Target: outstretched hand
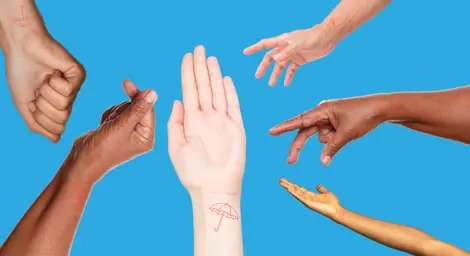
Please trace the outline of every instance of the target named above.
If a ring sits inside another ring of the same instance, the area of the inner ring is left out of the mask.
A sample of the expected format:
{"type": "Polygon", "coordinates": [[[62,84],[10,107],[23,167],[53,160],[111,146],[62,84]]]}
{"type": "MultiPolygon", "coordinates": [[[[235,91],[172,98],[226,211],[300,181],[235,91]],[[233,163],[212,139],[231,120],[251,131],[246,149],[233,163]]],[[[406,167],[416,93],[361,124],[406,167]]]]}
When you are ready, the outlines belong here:
{"type": "Polygon", "coordinates": [[[321,162],[326,166],[330,164],[331,161],[341,148],[351,141],[363,136],[383,122],[381,114],[385,107],[386,102],[380,99],[380,95],[327,101],[325,101],[319,104],[317,107],[310,110],[284,122],[274,127],[270,131],[271,135],[277,136],[295,130],[299,130],[291,145],[288,156],[288,163],[295,163],[298,159],[301,151],[308,139],[317,133],[320,143],[325,144],[320,157],[321,162]]]}
{"type": "Polygon", "coordinates": [[[101,118],[101,124],[98,128],[83,135],[76,140],[72,149],[76,156],[78,161],[97,168],[88,168],[91,170],[100,170],[96,173],[86,173],[85,175],[96,182],[112,168],[132,159],[137,156],[150,151],[154,145],[155,123],[155,116],[153,106],[157,98],[156,92],[150,89],[140,92],[136,86],[129,80],[125,80],[123,84],[124,90],[131,100],[111,107],[104,112],[101,118]]]}
{"type": "Polygon", "coordinates": [[[327,28],[323,25],[317,25],[312,28],[294,31],[270,38],[263,39],[257,43],[246,48],[243,52],[248,55],[270,48],[273,48],[266,53],[255,74],[257,78],[263,77],[272,62],[276,62],[269,81],[269,86],[274,86],[277,82],[284,69],[287,68],[287,72],[284,81],[284,85],[288,86],[292,81],[294,74],[299,67],[307,63],[315,61],[331,53],[335,46],[333,43],[327,42],[324,34],[327,28]]]}
{"type": "Polygon", "coordinates": [[[316,188],[319,194],[312,192],[285,179],[281,179],[279,184],[283,187],[291,194],[307,207],[321,214],[330,218],[335,218],[342,212],[342,208],[339,200],[334,193],[331,192],[321,185],[318,185],[316,188]]]}
{"type": "Polygon", "coordinates": [[[178,176],[184,186],[191,192],[234,194],[240,194],[245,165],[246,151],[246,140],[238,97],[232,79],[228,77],[223,78],[217,59],[213,57],[206,58],[204,46],[198,46],[194,51],[194,56],[188,53],[184,56],[182,64],[182,86],[184,107],[179,101],[175,101],[168,125],[168,146],[169,154],[178,176]]]}

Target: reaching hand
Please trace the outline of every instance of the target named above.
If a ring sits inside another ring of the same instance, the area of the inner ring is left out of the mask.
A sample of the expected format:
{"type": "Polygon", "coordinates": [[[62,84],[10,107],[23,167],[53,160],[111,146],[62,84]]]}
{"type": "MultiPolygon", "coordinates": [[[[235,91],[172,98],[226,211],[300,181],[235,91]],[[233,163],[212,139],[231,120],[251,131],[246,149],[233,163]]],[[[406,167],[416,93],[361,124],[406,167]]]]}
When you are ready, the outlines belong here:
{"type": "Polygon", "coordinates": [[[316,186],[316,190],[321,194],[317,194],[307,190],[304,188],[288,181],[285,179],[280,179],[280,185],[288,190],[289,193],[291,194],[307,207],[321,214],[330,218],[334,218],[343,211],[339,200],[334,193],[331,192],[321,185],[316,186]]]}
{"type": "Polygon", "coordinates": [[[289,150],[288,163],[295,163],[298,159],[301,150],[310,137],[317,133],[320,143],[325,144],[320,159],[325,166],[329,164],[337,152],[349,142],[363,136],[383,122],[381,114],[385,106],[386,102],[380,99],[380,95],[363,97],[321,102],[317,107],[310,110],[278,125],[271,129],[270,133],[276,136],[291,131],[299,129],[297,136],[295,137],[289,150]]]}
{"type": "Polygon", "coordinates": [[[324,25],[317,25],[312,28],[302,30],[298,30],[280,35],[280,36],[264,39],[244,50],[245,54],[249,55],[268,48],[274,48],[266,53],[255,74],[256,78],[261,78],[265,73],[274,60],[276,62],[269,81],[269,86],[274,86],[277,82],[282,71],[289,65],[283,85],[288,86],[291,82],[295,72],[300,66],[317,60],[329,54],[334,49],[335,45],[326,41],[324,34],[325,30],[324,25]]]}
{"type": "Polygon", "coordinates": [[[82,65],[62,46],[45,32],[41,34],[33,33],[9,46],[5,52],[7,80],[11,91],[14,103],[31,131],[44,135],[50,140],[54,142],[58,142],[64,130],[71,113],[73,103],[81,86],[85,79],[85,71],[82,65]]]}
{"type": "Polygon", "coordinates": [[[76,140],[72,149],[77,157],[77,161],[86,161],[86,165],[98,166],[100,168],[90,168],[90,170],[101,170],[105,173],[86,173],[95,183],[112,168],[132,159],[137,156],[149,151],[154,147],[155,116],[153,106],[157,98],[157,94],[152,90],[147,90],[140,92],[134,84],[128,80],[124,80],[123,86],[126,93],[132,100],[131,102],[126,101],[118,105],[112,106],[103,113],[100,127],[83,135],[76,140]]]}
{"type": "Polygon", "coordinates": [[[182,64],[182,85],[184,108],[180,101],[175,101],[168,125],[169,153],[173,164],[182,183],[190,192],[195,191],[199,192],[239,194],[245,166],[246,150],[246,141],[242,118],[237,94],[231,78],[227,77],[223,78],[216,57],[210,57],[206,60],[205,50],[203,46],[197,46],[194,52],[194,59],[191,53],[185,55],[182,64]]]}

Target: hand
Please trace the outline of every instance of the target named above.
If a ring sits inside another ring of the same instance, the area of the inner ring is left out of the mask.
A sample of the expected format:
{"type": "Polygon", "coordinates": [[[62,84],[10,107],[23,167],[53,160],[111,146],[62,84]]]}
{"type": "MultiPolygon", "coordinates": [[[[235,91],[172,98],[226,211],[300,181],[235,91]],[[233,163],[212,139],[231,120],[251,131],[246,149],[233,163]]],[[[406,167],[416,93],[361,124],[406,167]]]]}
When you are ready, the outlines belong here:
{"type": "Polygon", "coordinates": [[[307,207],[321,214],[330,218],[337,218],[339,214],[343,213],[342,207],[339,200],[334,193],[331,192],[321,185],[316,186],[316,190],[321,194],[317,194],[307,190],[304,188],[288,181],[285,179],[280,179],[280,185],[286,189],[291,194],[307,207]]]}
{"type": "Polygon", "coordinates": [[[320,103],[317,107],[310,110],[278,125],[271,129],[270,133],[276,136],[290,131],[300,129],[295,137],[289,150],[288,163],[292,164],[297,161],[301,150],[310,137],[317,133],[320,143],[326,144],[322,151],[320,159],[325,166],[329,165],[332,159],[341,148],[351,141],[363,136],[383,122],[382,115],[382,110],[386,109],[386,101],[380,99],[381,95],[375,95],[371,96],[327,101],[320,103]]]}
{"type": "Polygon", "coordinates": [[[85,79],[85,69],[70,53],[49,35],[45,32],[32,32],[5,48],[6,69],[7,79],[14,103],[31,131],[44,135],[53,142],[58,142],[70,116],[73,104],[80,88],[85,79]]]}
{"type": "Polygon", "coordinates": [[[294,31],[275,37],[264,39],[253,45],[245,49],[244,53],[248,55],[255,53],[268,48],[274,48],[266,53],[255,74],[256,78],[261,78],[265,73],[274,60],[276,62],[269,81],[269,86],[274,86],[277,82],[282,71],[290,64],[285,77],[284,84],[286,86],[290,85],[295,72],[301,65],[318,60],[331,53],[335,46],[333,43],[327,42],[324,35],[325,31],[324,25],[317,25],[312,28],[294,31]]]}
{"type": "Polygon", "coordinates": [[[237,94],[231,78],[227,77],[223,79],[216,57],[209,57],[206,62],[205,50],[202,45],[195,48],[194,59],[191,53],[185,55],[182,64],[182,85],[184,108],[180,101],[175,101],[168,125],[169,154],[178,176],[189,192],[199,192],[237,194],[241,193],[241,184],[244,172],[246,153],[246,141],[242,118],[237,94]]]}
{"type": "Polygon", "coordinates": [[[134,84],[130,80],[125,80],[123,86],[126,93],[132,100],[132,102],[127,101],[111,107],[104,112],[101,119],[101,124],[98,128],[87,133],[79,137],[74,143],[72,150],[77,161],[96,168],[82,168],[91,171],[100,170],[96,173],[81,173],[95,182],[96,182],[110,170],[114,167],[119,165],[151,150],[154,145],[155,116],[153,106],[157,98],[157,94],[152,90],[147,90],[140,92],[134,84]]]}

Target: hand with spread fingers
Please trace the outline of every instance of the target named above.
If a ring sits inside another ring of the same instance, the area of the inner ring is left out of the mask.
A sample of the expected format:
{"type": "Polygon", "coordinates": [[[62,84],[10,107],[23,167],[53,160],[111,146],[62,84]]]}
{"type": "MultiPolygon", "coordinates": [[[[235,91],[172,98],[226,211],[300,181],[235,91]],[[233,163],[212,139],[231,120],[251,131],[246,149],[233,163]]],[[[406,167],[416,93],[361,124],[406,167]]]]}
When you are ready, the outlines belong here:
{"type": "Polygon", "coordinates": [[[372,18],[386,7],[392,0],[342,0],[336,7],[321,23],[312,27],[307,29],[297,30],[274,37],[263,39],[257,43],[244,49],[244,53],[248,55],[267,49],[272,49],[266,53],[255,74],[256,78],[261,78],[273,62],[276,62],[269,81],[269,86],[274,86],[285,68],[287,69],[283,85],[287,86],[291,84],[294,74],[299,67],[307,63],[315,61],[320,59],[331,53],[337,44],[356,29],[372,18]]]}
{"type": "Polygon", "coordinates": [[[330,164],[331,160],[341,148],[351,141],[363,136],[383,122],[382,110],[386,107],[386,102],[382,100],[379,95],[375,96],[326,101],[320,103],[317,107],[310,110],[280,124],[274,127],[270,131],[271,134],[277,136],[293,130],[298,130],[297,136],[294,139],[290,148],[288,156],[288,163],[292,164],[297,161],[301,151],[308,139],[317,133],[320,143],[325,144],[320,159],[325,166],[330,164]]]}
{"type": "Polygon", "coordinates": [[[230,77],[223,78],[217,59],[213,57],[206,58],[204,46],[197,46],[194,51],[194,56],[188,53],[184,56],[181,69],[182,77],[183,104],[176,100],[168,123],[168,148],[170,157],[177,174],[180,180],[189,193],[192,201],[194,224],[194,255],[199,256],[239,256],[243,255],[242,231],[240,206],[242,183],[244,174],[246,154],[246,138],[237,94],[233,82],[230,77]]]}
{"type": "Polygon", "coordinates": [[[149,89],[141,92],[138,89],[130,80],[125,80],[123,84],[124,90],[131,100],[111,107],[102,114],[101,121],[101,125],[96,129],[86,133],[77,139],[74,143],[72,150],[77,161],[86,162],[98,167],[90,169],[93,170],[97,169],[101,171],[85,175],[96,182],[110,170],[116,166],[130,160],[139,155],[149,151],[154,147],[155,121],[155,116],[153,106],[157,99],[157,95],[155,91],[149,89]]]}
{"type": "Polygon", "coordinates": [[[183,185],[190,191],[197,191],[211,193],[239,194],[245,166],[246,150],[246,138],[237,94],[233,82],[230,77],[223,78],[216,57],[210,57],[206,59],[204,46],[197,46],[194,52],[194,57],[190,54],[185,54],[182,65],[182,83],[184,108],[180,101],[175,101],[171,116],[168,122],[169,152],[172,162],[183,185]]]}
{"type": "Polygon", "coordinates": [[[59,141],[72,111],[72,106],[85,79],[86,73],[84,67],[58,42],[49,34],[34,1],[19,2],[12,0],[5,0],[0,9],[0,25],[2,29],[0,37],[0,47],[3,51],[6,63],[6,74],[8,83],[12,96],[14,104],[20,113],[28,127],[33,132],[43,135],[55,143],[59,141]],[[15,23],[10,20],[20,9],[30,18],[30,24],[21,24],[15,23]]]}
{"type": "Polygon", "coordinates": [[[281,179],[279,184],[283,187],[296,198],[307,207],[321,214],[330,218],[337,218],[343,211],[339,200],[334,193],[331,192],[321,185],[318,185],[316,189],[319,193],[319,194],[309,191],[302,187],[290,182],[285,179],[281,179]]]}
{"type": "Polygon", "coordinates": [[[371,218],[349,210],[342,207],[338,198],[331,192],[321,185],[316,186],[319,194],[314,193],[284,179],[280,179],[280,185],[307,207],[356,232],[385,246],[408,253],[412,255],[435,256],[440,256],[444,255],[453,256],[468,256],[470,254],[455,246],[443,242],[422,231],[415,228],[371,218]]]}

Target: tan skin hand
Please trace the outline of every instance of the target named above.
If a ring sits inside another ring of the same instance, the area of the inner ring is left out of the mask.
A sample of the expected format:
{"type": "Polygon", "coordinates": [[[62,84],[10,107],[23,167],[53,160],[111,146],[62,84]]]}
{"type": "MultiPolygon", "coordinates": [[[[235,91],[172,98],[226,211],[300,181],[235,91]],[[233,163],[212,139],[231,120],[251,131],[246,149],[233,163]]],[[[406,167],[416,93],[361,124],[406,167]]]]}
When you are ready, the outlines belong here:
{"type": "Polygon", "coordinates": [[[43,135],[53,142],[58,142],[64,130],[71,113],[72,106],[85,79],[85,69],[69,52],[45,31],[43,32],[33,32],[9,46],[5,52],[7,79],[14,103],[31,131],[43,135]]]}
{"type": "Polygon", "coordinates": [[[342,212],[342,208],[339,200],[334,193],[331,192],[321,185],[318,185],[316,188],[319,194],[312,192],[285,179],[280,179],[280,185],[286,189],[291,194],[307,207],[317,212],[330,218],[336,218],[342,212]]]}
{"type": "Polygon", "coordinates": [[[294,31],[275,37],[263,39],[257,43],[244,49],[244,53],[248,55],[270,48],[273,48],[266,53],[257,70],[255,76],[259,78],[263,77],[269,67],[274,61],[276,62],[269,81],[269,86],[274,86],[277,82],[284,69],[287,68],[284,84],[287,87],[292,81],[294,74],[299,67],[307,63],[315,61],[322,58],[332,52],[335,45],[327,42],[324,35],[325,31],[324,25],[317,25],[312,28],[294,31]]]}
{"type": "Polygon", "coordinates": [[[322,102],[316,107],[276,126],[271,129],[270,133],[275,136],[281,135],[289,131],[298,130],[297,136],[295,137],[289,150],[288,163],[292,164],[297,161],[301,151],[308,139],[317,133],[320,142],[325,145],[320,157],[321,161],[325,166],[330,164],[331,160],[341,148],[351,141],[363,136],[375,128],[383,121],[380,116],[383,103],[374,97],[357,97],[359,98],[342,99],[322,102]]]}
{"type": "Polygon", "coordinates": [[[111,107],[104,112],[101,119],[101,124],[98,128],[87,133],[79,137],[74,143],[72,150],[75,154],[77,158],[81,158],[85,161],[99,164],[99,168],[93,168],[105,171],[105,173],[84,174],[96,182],[112,168],[121,164],[151,150],[154,146],[155,126],[155,115],[153,105],[158,97],[153,90],[147,90],[140,92],[134,84],[130,80],[125,80],[123,86],[126,93],[132,100],[131,102],[127,101],[111,107]]]}

